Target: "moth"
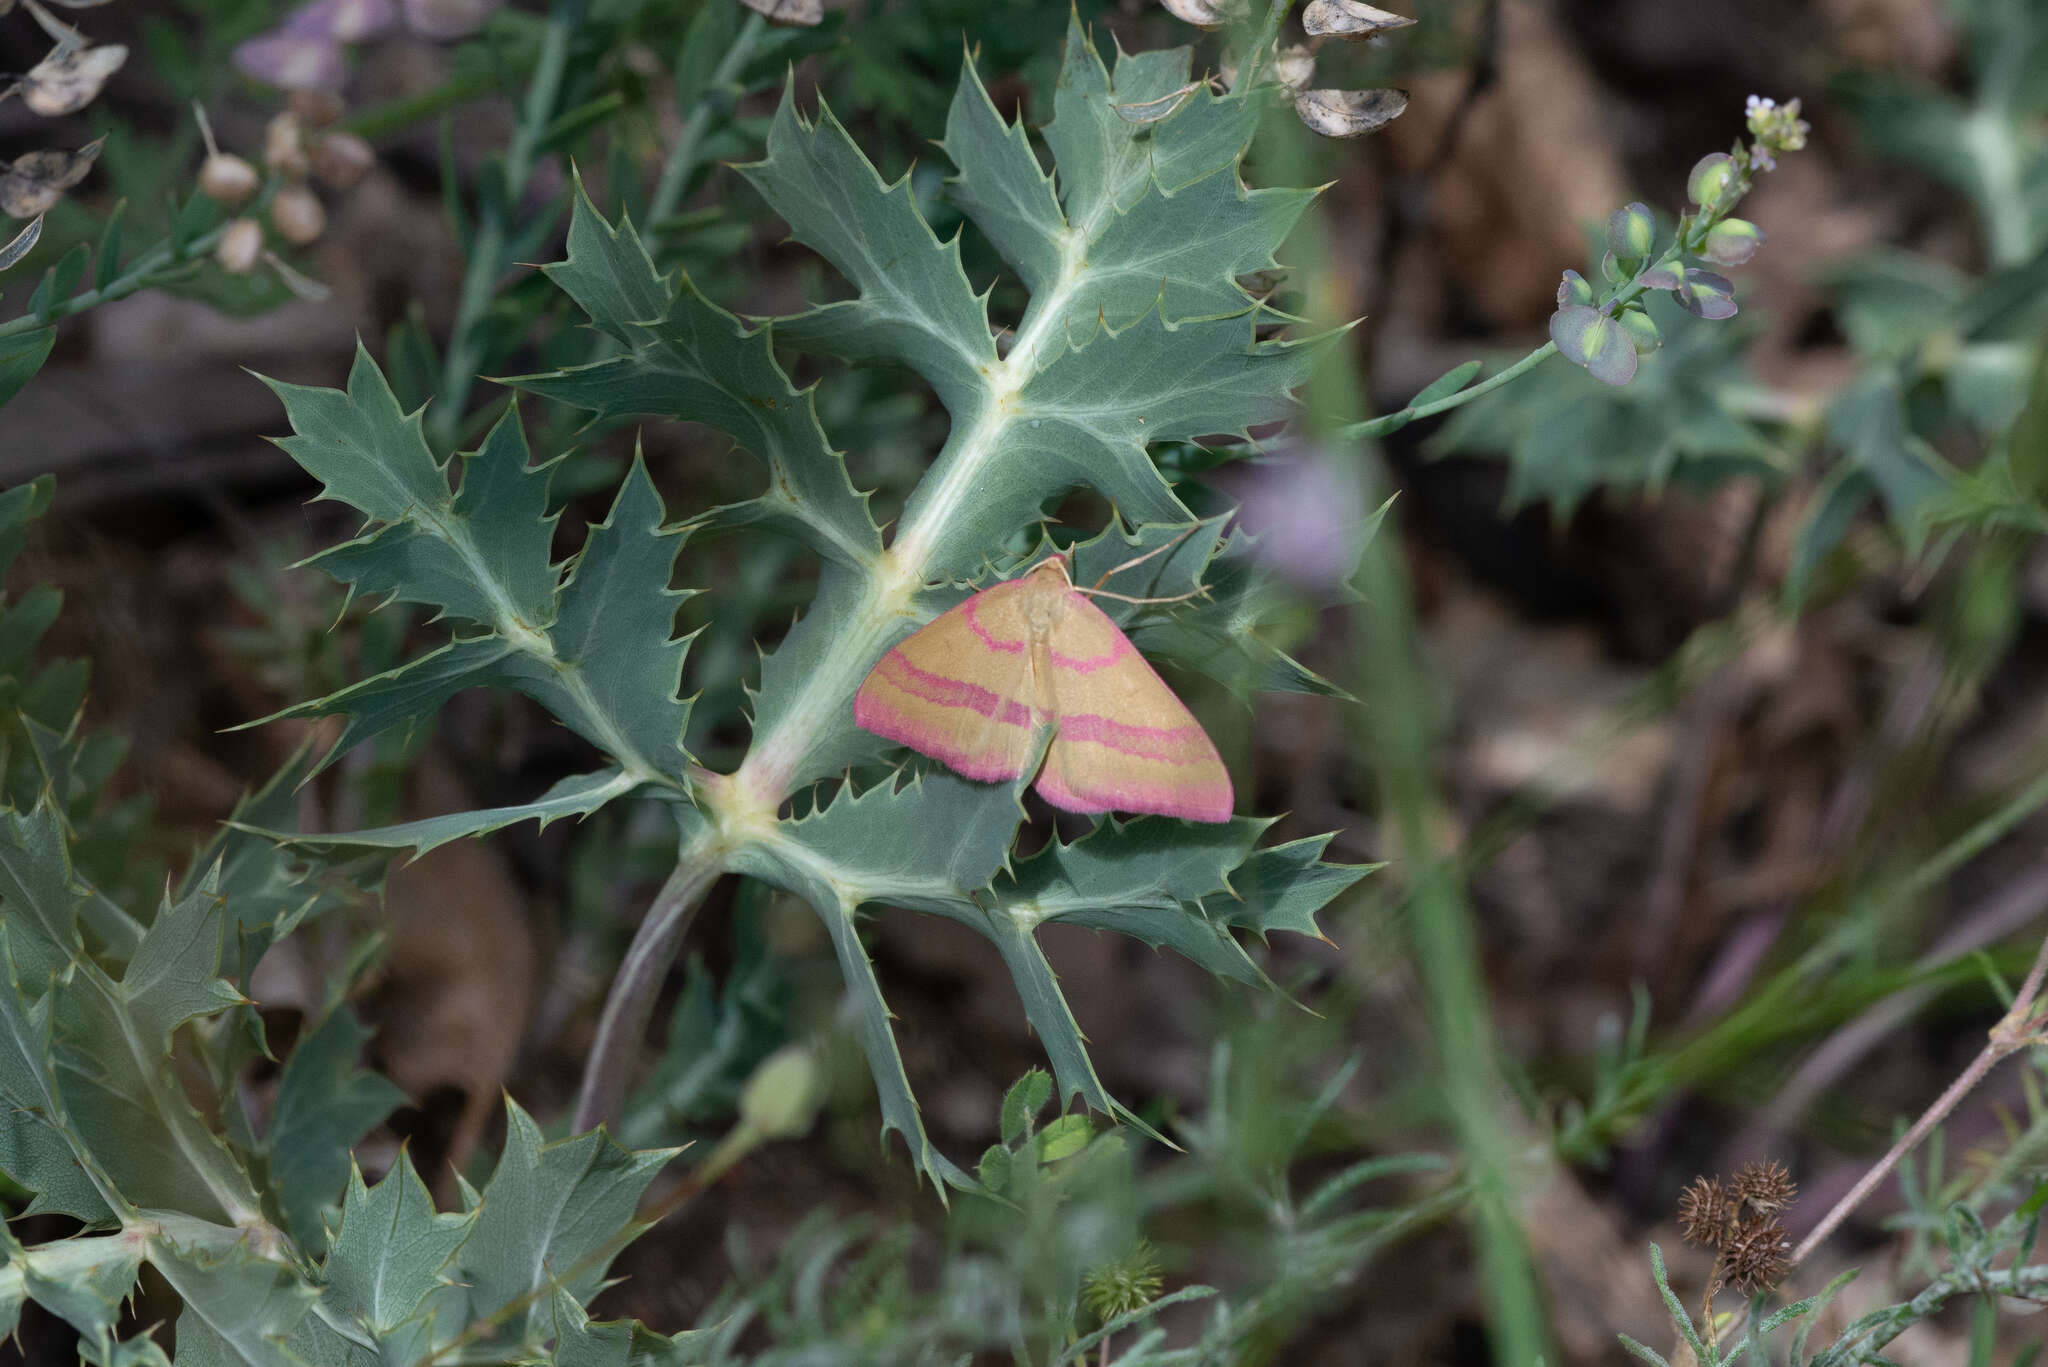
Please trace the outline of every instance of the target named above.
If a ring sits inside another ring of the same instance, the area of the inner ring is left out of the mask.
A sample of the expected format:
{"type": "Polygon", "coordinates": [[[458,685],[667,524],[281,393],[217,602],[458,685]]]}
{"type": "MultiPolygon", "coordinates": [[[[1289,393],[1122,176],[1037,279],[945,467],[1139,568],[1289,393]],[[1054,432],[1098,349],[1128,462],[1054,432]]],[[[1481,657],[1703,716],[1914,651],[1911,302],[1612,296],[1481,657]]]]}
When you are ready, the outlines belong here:
{"type": "Polygon", "coordinates": [[[1067,556],[1055,554],[1019,576],[978,592],[930,622],[886,653],[867,676],[854,699],[856,724],[940,761],[966,777],[987,781],[1015,780],[1038,757],[1045,732],[1052,733],[1034,787],[1050,804],[1068,811],[1149,813],[1208,822],[1227,822],[1234,806],[1231,781],[1214,745],[1193,716],[1107,615],[1073,584],[1067,556]]]}

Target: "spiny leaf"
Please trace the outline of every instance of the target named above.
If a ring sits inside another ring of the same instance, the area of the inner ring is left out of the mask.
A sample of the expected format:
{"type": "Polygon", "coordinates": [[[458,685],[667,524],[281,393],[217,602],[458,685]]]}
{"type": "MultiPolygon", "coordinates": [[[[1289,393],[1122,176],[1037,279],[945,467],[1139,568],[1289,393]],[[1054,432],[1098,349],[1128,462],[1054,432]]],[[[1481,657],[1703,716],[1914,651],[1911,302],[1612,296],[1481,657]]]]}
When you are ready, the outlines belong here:
{"type": "Polygon", "coordinates": [[[1024,815],[1014,786],[975,782],[941,769],[901,783],[883,783],[860,793],[845,791],[819,812],[800,820],[779,823],[772,836],[740,852],[738,868],[806,897],[815,906],[854,909],[873,899],[912,909],[951,907],[985,885],[1007,859],[1010,842],[1024,815]]]}
{"type": "Polygon", "coordinates": [[[402,1151],[397,1164],[374,1188],[366,1186],[359,1170],[350,1169],[339,1223],[323,1265],[327,1300],[334,1308],[380,1340],[396,1338],[425,1340],[433,1337],[436,1303],[454,1291],[454,1303],[445,1307],[456,1322],[441,1327],[450,1335],[461,1327],[462,1291],[449,1285],[446,1269],[477,1223],[477,1213],[438,1213],[408,1154],[402,1151]]]}
{"type": "Polygon", "coordinates": [[[531,802],[455,813],[387,826],[348,832],[302,834],[259,828],[251,828],[273,841],[319,849],[373,848],[409,850],[415,857],[457,839],[486,834],[529,819],[538,819],[543,827],[564,817],[588,815],[612,799],[636,789],[640,783],[615,766],[594,773],[563,778],[531,802]]]}
{"type": "MultiPolygon", "coordinates": [[[[503,630],[544,629],[552,617],[556,574],[548,556],[555,518],[547,512],[549,470],[528,468],[529,453],[515,410],[507,410],[477,451],[459,456],[461,488],[450,497],[445,475],[437,469],[431,482],[438,501],[417,505],[373,532],[320,553],[306,561],[365,594],[430,605],[443,613],[503,630]]],[[[380,412],[386,420],[372,430],[351,435],[369,451],[399,462],[396,452],[416,442],[425,453],[417,416],[390,422],[398,408],[381,373],[360,353],[350,384],[376,396],[370,411],[356,416],[367,427],[380,412]]],[[[294,398],[334,392],[278,385],[291,414],[294,398]]],[[[294,438],[286,448],[303,461],[309,452],[306,438],[294,438]]]]}
{"type": "Polygon", "coordinates": [[[277,1096],[264,1141],[272,1181],[278,1190],[286,1225],[308,1251],[317,1255],[327,1245],[322,1213],[334,1204],[351,1173],[351,1148],[407,1098],[384,1077],[360,1069],[357,1061],[370,1033],[345,1006],[338,1006],[300,1038],[281,1071],[277,1096]]]}
{"type": "Polygon", "coordinates": [[[0,918],[0,1029],[0,1171],[37,1194],[25,1213],[56,1212],[94,1225],[111,1220],[115,1212],[107,1197],[113,1190],[71,1118],[55,1076],[48,995],[33,1000],[24,994],[17,976],[11,918],[0,918]]]}
{"type": "Polygon", "coordinates": [[[676,607],[688,593],[668,588],[681,534],[661,530],[666,511],[642,461],[637,456],[605,522],[593,528],[561,592],[559,614],[550,635],[559,668],[542,674],[535,670],[525,689],[574,729],[641,776],[680,774],[684,762],[683,741],[689,706],[677,697],[688,642],[672,638],[676,607]]]}
{"type": "Polygon", "coordinates": [[[857,299],[825,304],[777,324],[778,333],[803,349],[859,361],[903,364],[923,375],[958,421],[987,402],[987,373],[998,361],[984,308],[961,268],[957,243],[940,243],[916,207],[907,176],[887,186],[825,105],[812,123],[797,111],[793,85],[786,90],[770,128],[765,159],[738,168],[799,239],[829,260],[860,292],[857,299]]]}
{"type": "Polygon", "coordinates": [[[285,1264],[259,1257],[239,1244],[236,1252],[186,1251],[165,1239],[153,1247],[151,1261],[184,1301],[176,1328],[179,1367],[278,1367],[296,1360],[285,1348],[318,1297],[317,1289],[295,1276],[285,1264]]]}
{"type": "Polygon", "coordinates": [[[596,1292],[644,1190],[674,1151],[627,1152],[599,1131],[544,1145],[539,1128],[521,1108],[507,1100],[507,1145],[482,1194],[473,1235],[457,1253],[455,1280],[468,1287],[467,1323],[490,1320],[501,1333],[493,1340],[527,1344],[543,1337],[552,1319],[552,1293],[557,1287],[584,1301],[596,1292]]]}
{"type": "Polygon", "coordinates": [[[793,536],[833,564],[862,570],[881,553],[880,533],[818,423],[810,395],[793,387],[774,358],[768,329],[749,331],[739,320],[708,301],[685,275],[673,293],[655,271],[629,222],[614,228],[580,195],[570,224],[568,261],[548,269],[598,326],[632,348],[629,354],[516,382],[532,391],[595,411],[602,422],[641,412],[676,417],[717,427],[766,464],[770,480],[762,496],[701,514],[692,525],[723,527],[759,525],[793,536]]]}

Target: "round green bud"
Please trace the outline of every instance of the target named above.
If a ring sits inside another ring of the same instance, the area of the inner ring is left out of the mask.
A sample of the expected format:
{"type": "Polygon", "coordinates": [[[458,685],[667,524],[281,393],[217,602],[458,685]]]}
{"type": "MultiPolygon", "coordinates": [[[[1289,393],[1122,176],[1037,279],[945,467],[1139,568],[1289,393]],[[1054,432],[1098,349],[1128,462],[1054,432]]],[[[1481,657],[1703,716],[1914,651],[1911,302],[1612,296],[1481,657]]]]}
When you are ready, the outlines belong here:
{"type": "Polygon", "coordinates": [[[740,1122],[759,1139],[768,1140],[799,1137],[809,1131],[823,1098],[818,1066],[809,1047],[799,1044],[784,1046],[761,1063],[747,1080],[739,1102],[740,1122]]]}
{"type": "Polygon", "coordinates": [[[1563,274],[1556,296],[1556,302],[1560,307],[1568,305],[1591,305],[1595,299],[1594,287],[1576,270],[1567,269],[1563,274]]]}
{"type": "Polygon", "coordinates": [[[1735,179],[1738,169],[1733,158],[1727,153],[1716,152],[1703,157],[1691,171],[1688,181],[1688,195],[1693,203],[1704,206],[1714,203],[1735,179]]]}

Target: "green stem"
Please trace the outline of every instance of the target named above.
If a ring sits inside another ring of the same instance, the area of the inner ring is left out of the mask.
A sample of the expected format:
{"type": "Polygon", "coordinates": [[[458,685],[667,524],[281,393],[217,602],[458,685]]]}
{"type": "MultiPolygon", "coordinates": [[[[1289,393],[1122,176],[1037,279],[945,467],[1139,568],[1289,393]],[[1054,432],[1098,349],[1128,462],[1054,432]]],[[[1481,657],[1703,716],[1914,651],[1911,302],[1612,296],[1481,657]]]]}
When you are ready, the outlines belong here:
{"type": "Polygon", "coordinates": [[[667,160],[647,209],[647,223],[650,229],[676,212],[691,174],[698,163],[698,149],[720,97],[728,98],[740,71],[766,30],[766,20],[758,13],[750,13],[693,107],[667,160]]]}
{"type": "Polygon", "coordinates": [[[500,88],[504,74],[495,70],[479,70],[454,76],[427,90],[376,105],[348,117],[342,121],[341,128],[371,140],[404,130],[456,107],[491,94],[500,88]]]}
{"type": "Polygon", "coordinates": [[[212,249],[225,230],[225,224],[191,239],[180,253],[168,238],[138,256],[125,273],[103,287],[86,290],[51,304],[44,315],[25,314],[0,324],[0,338],[34,332],[57,321],[153,287],[173,282],[199,264],[199,259],[212,249]]]}
{"type": "Polygon", "coordinates": [[[1472,401],[1518,378],[1557,352],[1555,342],[1547,342],[1518,361],[1482,382],[1425,405],[1412,405],[1376,418],[1355,422],[1332,429],[1325,435],[1332,441],[1353,440],[1383,436],[1413,421],[1447,411],[1472,401]]]}
{"type": "Polygon", "coordinates": [[[582,8],[582,0],[554,0],[536,64],[522,107],[520,119],[503,159],[501,194],[484,196],[444,361],[442,380],[429,423],[440,445],[450,446],[459,436],[469,393],[482,360],[481,320],[495,297],[499,280],[505,269],[509,220],[528,184],[540,139],[555,115],[570,45],[582,8]]]}

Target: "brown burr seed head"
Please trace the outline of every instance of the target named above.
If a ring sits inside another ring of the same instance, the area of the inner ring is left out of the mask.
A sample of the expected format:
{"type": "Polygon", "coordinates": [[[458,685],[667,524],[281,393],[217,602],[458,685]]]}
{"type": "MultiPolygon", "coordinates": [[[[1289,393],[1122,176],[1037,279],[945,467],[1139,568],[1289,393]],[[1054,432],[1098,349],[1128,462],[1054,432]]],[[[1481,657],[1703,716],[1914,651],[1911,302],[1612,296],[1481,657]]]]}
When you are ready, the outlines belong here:
{"type": "Polygon", "coordinates": [[[1784,1167],[1777,1162],[1751,1161],[1738,1170],[1732,1184],[1733,1192],[1738,1200],[1755,1210],[1767,1213],[1783,1210],[1797,1199],[1797,1187],[1784,1167]]]}
{"type": "Polygon", "coordinates": [[[224,269],[233,274],[244,274],[250,271],[260,258],[264,243],[262,227],[254,218],[243,217],[232,221],[225,229],[215,248],[215,258],[224,269]]]}
{"type": "Polygon", "coordinates": [[[1678,1202],[1677,1214],[1682,1233],[1688,1241],[1708,1247],[1719,1248],[1727,1235],[1735,1208],[1729,1194],[1718,1180],[1700,1177],[1684,1190],[1678,1202]]]}
{"type": "Polygon", "coordinates": [[[1740,1227],[1723,1251],[1722,1262],[1728,1284],[1739,1291],[1750,1292],[1774,1287],[1790,1271],[1789,1240],[1784,1226],[1775,1219],[1757,1219],[1740,1227]]]}
{"type": "Polygon", "coordinates": [[[319,238],[325,227],[325,211],[318,199],[306,186],[294,185],[280,190],[271,202],[271,221],[280,236],[295,246],[305,246],[319,238]]]}

